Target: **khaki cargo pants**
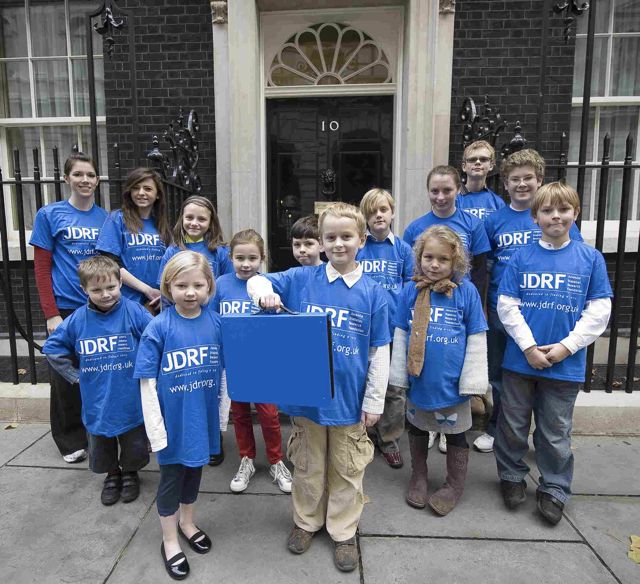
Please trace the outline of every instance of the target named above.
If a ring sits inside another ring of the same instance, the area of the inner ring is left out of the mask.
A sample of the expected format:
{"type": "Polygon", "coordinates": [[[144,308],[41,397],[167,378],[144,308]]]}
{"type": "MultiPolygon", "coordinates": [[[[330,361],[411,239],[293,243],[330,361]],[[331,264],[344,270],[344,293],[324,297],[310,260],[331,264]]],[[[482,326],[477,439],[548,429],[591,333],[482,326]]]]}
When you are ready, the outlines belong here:
{"type": "Polygon", "coordinates": [[[287,456],[295,467],[292,486],[293,514],[294,522],[297,526],[310,532],[315,532],[325,526],[333,541],[344,541],[355,535],[364,504],[363,481],[365,468],[373,460],[374,448],[362,423],[345,426],[321,426],[304,417],[293,417],[292,421],[293,431],[288,443],[287,456]]]}

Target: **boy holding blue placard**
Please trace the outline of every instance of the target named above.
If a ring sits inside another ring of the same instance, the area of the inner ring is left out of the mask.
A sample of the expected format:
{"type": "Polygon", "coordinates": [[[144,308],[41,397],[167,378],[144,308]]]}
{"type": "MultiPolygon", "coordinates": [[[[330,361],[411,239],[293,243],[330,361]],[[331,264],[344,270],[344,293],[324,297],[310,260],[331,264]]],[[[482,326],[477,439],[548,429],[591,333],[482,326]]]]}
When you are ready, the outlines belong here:
{"type": "Polygon", "coordinates": [[[505,270],[498,292],[497,313],[509,336],[504,357],[501,408],[494,446],[503,499],[508,508],[513,509],[524,502],[526,485],[524,478],[530,469],[523,459],[528,451],[528,436],[533,412],[536,424],[533,436],[537,466],[541,474],[536,495],[538,510],[546,521],[555,526],[561,519],[564,506],[570,496],[574,462],[570,438],[573,410],[580,385],[585,380],[586,348],[603,333],[609,320],[612,292],[602,254],[590,246],[570,238],[570,230],[581,209],[578,194],[568,185],[555,182],[541,187],[536,193],[530,212],[543,233],[540,240],[519,250],[511,259],[505,270]]]}
{"type": "Polygon", "coordinates": [[[140,337],[151,318],[149,312],[139,303],[121,297],[120,269],[116,262],[105,256],[96,256],[80,263],[78,270],[81,285],[88,297],[88,304],[78,309],[58,326],[45,343],[43,350],[53,368],[72,384],[79,381],[82,400],[82,420],[88,432],[90,469],[96,473],[107,473],[101,496],[103,505],[112,505],[121,498],[125,503],[135,500],[139,493],[139,481],[137,472],[149,462],[147,439],[143,422],[139,384],[132,377],[140,337]]]}
{"type": "Polygon", "coordinates": [[[319,219],[321,243],[329,261],[326,265],[293,268],[284,272],[254,277],[247,283],[250,296],[265,309],[278,309],[284,302],[290,309],[302,312],[325,312],[331,316],[334,366],[335,397],[329,406],[320,408],[283,406],[283,410],[292,416],[293,431],[287,453],[295,468],[292,490],[294,525],[286,546],[292,553],[301,554],[309,548],[314,534],[324,526],[334,542],[334,561],[341,571],[352,571],[359,565],[355,535],[364,504],[363,484],[364,470],[373,458],[373,446],[365,431],[378,421],[383,411],[389,371],[389,345],[388,310],[384,290],[369,278],[363,277],[362,267],[356,260],[356,253],[365,245],[366,221],[357,208],[345,203],[336,203],[324,210],[319,219]]]}
{"type": "MultiPolygon", "coordinates": [[[[358,252],[357,257],[363,268],[364,273],[378,283],[385,290],[389,311],[389,324],[390,336],[393,337],[394,321],[399,296],[405,283],[411,280],[414,267],[413,252],[410,246],[391,231],[391,224],[394,217],[395,203],[390,193],[384,189],[374,188],[365,193],[360,203],[360,209],[367,221],[368,230],[364,247],[358,252]]],[[[371,434],[385,460],[391,468],[400,468],[404,464],[397,442],[404,430],[405,404],[405,390],[397,391],[397,386],[388,386],[386,394],[384,411],[379,422],[372,429],[371,434]]]]}

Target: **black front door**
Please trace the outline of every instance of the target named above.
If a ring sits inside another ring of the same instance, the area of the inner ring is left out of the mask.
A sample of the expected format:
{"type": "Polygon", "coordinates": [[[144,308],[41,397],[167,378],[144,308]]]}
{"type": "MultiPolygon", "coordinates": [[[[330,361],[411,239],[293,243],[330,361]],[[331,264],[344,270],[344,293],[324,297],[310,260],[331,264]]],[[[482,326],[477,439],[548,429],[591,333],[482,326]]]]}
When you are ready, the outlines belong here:
{"type": "Polygon", "coordinates": [[[374,96],[370,97],[280,99],[267,100],[268,178],[270,270],[281,270],[296,265],[291,252],[290,226],[300,217],[314,213],[317,202],[343,201],[358,205],[365,192],[373,187],[391,188],[392,176],[393,96],[374,96]]]}

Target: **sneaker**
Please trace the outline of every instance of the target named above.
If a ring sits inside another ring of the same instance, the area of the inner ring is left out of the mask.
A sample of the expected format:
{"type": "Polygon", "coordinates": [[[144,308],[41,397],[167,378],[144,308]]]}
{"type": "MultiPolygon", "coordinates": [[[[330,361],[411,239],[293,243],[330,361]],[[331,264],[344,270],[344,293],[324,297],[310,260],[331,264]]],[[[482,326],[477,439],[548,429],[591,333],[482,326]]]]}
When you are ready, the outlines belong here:
{"type": "Polygon", "coordinates": [[[287,541],[287,547],[289,551],[295,554],[301,554],[307,551],[311,545],[312,539],[315,534],[314,532],[309,532],[295,525],[287,541]]]}
{"type": "Polygon", "coordinates": [[[477,437],[473,444],[475,448],[479,451],[484,453],[488,453],[493,452],[494,437],[486,433],[484,433],[477,437]]]}
{"type": "Polygon", "coordinates": [[[562,519],[564,504],[560,501],[548,493],[539,491],[537,491],[536,496],[538,510],[545,520],[552,525],[556,525],[562,519]]]}
{"type": "Polygon", "coordinates": [[[255,475],[255,468],[253,462],[254,461],[245,455],[241,460],[239,468],[236,474],[233,478],[230,484],[230,491],[237,493],[242,492],[246,490],[252,477],[255,475]]]}
{"type": "Polygon", "coordinates": [[[64,461],[70,464],[79,463],[87,458],[87,452],[83,448],[72,453],[63,456],[64,461]]]}
{"type": "Polygon", "coordinates": [[[359,559],[355,536],[347,540],[340,542],[334,541],[334,561],[339,570],[346,572],[351,572],[357,568],[359,559]]]}
{"type": "Polygon", "coordinates": [[[524,502],[526,499],[526,481],[524,480],[517,482],[501,480],[500,483],[503,500],[507,508],[514,509],[524,502]]]}
{"type": "Polygon", "coordinates": [[[447,453],[446,435],[442,433],[440,433],[440,437],[439,441],[438,448],[441,453],[447,453]]]}
{"type": "Polygon", "coordinates": [[[394,469],[398,469],[402,467],[404,462],[398,446],[396,442],[393,441],[385,445],[384,449],[380,448],[381,453],[383,457],[389,466],[394,469]]]}
{"type": "Polygon", "coordinates": [[[429,431],[428,448],[429,449],[430,449],[434,446],[438,433],[429,431]]]}
{"type": "Polygon", "coordinates": [[[279,488],[282,492],[291,493],[292,487],[292,477],[290,472],[282,460],[277,463],[270,466],[270,474],[273,479],[273,482],[277,482],[279,488]]]}

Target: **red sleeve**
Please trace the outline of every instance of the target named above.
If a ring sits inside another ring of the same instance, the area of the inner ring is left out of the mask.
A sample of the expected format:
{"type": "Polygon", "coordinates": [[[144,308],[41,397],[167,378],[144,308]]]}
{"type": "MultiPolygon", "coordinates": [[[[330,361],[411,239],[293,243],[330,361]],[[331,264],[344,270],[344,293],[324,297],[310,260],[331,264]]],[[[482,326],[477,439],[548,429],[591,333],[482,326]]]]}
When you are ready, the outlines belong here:
{"type": "Polygon", "coordinates": [[[55,301],[52,284],[52,275],[51,271],[52,265],[52,252],[36,246],[34,246],[34,264],[35,280],[39,295],[41,307],[46,319],[59,315],[59,311],[55,301]]]}

